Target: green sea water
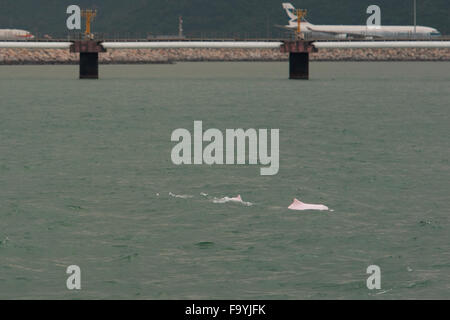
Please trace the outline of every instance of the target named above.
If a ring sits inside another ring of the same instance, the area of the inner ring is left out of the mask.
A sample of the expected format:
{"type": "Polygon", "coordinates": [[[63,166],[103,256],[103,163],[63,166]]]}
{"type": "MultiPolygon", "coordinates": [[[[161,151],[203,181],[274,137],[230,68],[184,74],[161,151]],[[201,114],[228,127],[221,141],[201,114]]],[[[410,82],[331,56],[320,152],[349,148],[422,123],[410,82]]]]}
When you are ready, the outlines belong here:
{"type": "Polygon", "coordinates": [[[0,66],[0,299],[398,299],[403,298],[450,299],[450,116],[450,63],[311,63],[311,81],[287,81],[287,63],[180,63],[175,65],[101,66],[101,81],[78,81],[76,66],[0,66]],[[171,161],[171,132],[179,127],[193,131],[194,120],[201,120],[205,129],[263,128],[280,129],[280,172],[274,176],[260,176],[259,166],[175,166],[171,161]],[[319,212],[287,210],[294,197],[308,203],[324,204],[334,211],[319,212]],[[81,269],[81,291],[68,291],[66,267],[77,264],[81,269]],[[382,290],[368,290],[366,268],[377,264],[381,269],[382,290]],[[253,205],[248,206],[237,203],[215,203],[213,199],[238,195],[253,205]]]}

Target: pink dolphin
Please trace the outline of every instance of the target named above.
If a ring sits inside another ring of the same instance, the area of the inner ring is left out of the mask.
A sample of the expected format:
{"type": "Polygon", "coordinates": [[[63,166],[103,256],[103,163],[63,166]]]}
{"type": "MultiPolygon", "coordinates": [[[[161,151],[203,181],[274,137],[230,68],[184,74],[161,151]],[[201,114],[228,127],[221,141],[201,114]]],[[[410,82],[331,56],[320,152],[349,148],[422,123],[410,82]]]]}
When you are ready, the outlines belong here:
{"type": "Polygon", "coordinates": [[[294,202],[290,205],[288,209],[293,210],[305,211],[306,210],[314,210],[325,211],[330,209],[328,207],[323,205],[307,204],[302,202],[297,199],[294,199],[294,202]]]}
{"type": "Polygon", "coordinates": [[[236,196],[238,197],[230,198],[229,202],[230,201],[239,202],[243,202],[242,197],[241,199],[241,195],[236,196]]]}

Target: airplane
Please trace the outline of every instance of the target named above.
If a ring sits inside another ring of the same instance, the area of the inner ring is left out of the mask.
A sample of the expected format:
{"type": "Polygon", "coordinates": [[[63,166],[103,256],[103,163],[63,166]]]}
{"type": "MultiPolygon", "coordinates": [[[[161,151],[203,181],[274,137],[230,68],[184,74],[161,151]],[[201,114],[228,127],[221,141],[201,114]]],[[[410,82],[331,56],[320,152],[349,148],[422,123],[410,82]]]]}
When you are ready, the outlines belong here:
{"type": "MultiPolygon", "coordinates": [[[[304,38],[313,39],[352,39],[356,38],[363,39],[386,38],[431,38],[440,37],[441,33],[437,29],[421,26],[366,26],[336,25],[315,25],[302,18],[301,25],[301,29],[304,38]]],[[[290,19],[289,24],[281,27],[293,31],[297,30],[297,17],[295,13],[295,7],[290,3],[283,3],[282,6],[286,12],[290,19]]]]}
{"type": "Polygon", "coordinates": [[[29,32],[24,30],[12,29],[0,29],[0,40],[29,40],[34,39],[34,36],[29,32]]]}

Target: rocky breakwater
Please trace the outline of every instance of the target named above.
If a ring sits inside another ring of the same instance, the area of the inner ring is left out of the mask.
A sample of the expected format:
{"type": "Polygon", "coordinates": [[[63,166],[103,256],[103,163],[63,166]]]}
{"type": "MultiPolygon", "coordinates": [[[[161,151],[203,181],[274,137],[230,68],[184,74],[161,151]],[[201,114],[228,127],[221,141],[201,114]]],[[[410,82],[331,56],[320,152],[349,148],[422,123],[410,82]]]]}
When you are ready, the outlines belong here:
{"type": "MultiPolygon", "coordinates": [[[[162,63],[171,63],[181,61],[284,61],[288,60],[288,54],[281,53],[279,49],[141,49],[137,50],[131,49],[124,50],[109,50],[105,53],[100,54],[100,64],[139,64],[162,63]]],[[[322,49],[311,55],[311,61],[450,61],[450,49],[322,49]]],[[[78,54],[69,52],[69,50],[57,49],[0,49],[0,65],[49,64],[77,64],[79,59],[78,54]]]]}
{"type": "Polygon", "coordinates": [[[405,48],[392,48],[390,49],[322,49],[317,53],[313,54],[312,60],[317,61],[450,61],[450,49],[405,48]]]}

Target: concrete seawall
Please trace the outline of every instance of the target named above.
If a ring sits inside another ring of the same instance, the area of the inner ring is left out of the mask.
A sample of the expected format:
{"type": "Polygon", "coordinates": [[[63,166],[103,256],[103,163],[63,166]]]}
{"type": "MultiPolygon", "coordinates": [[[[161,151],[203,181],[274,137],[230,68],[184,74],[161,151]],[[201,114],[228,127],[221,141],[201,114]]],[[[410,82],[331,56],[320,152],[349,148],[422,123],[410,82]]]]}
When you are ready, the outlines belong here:
{"type": "MultiPolygon", "coordinates": [[[[288,54],[282,53],[277,49],[141,49],[137,50],[131,49],[123,50],[110,50],[106,53],[100,55],[100,64],[136,64],[159,63],[171,63],[180,61],[288,61],[288,54]]],[[[311,55],[311,61],[450,61],[450,50],[446,49],[322,49],[311,55]]],[[[78,54],[71,53],[67,50],[57,49],[0,49],[0,65],[49,64],[78,64],[78,54]]]]}

